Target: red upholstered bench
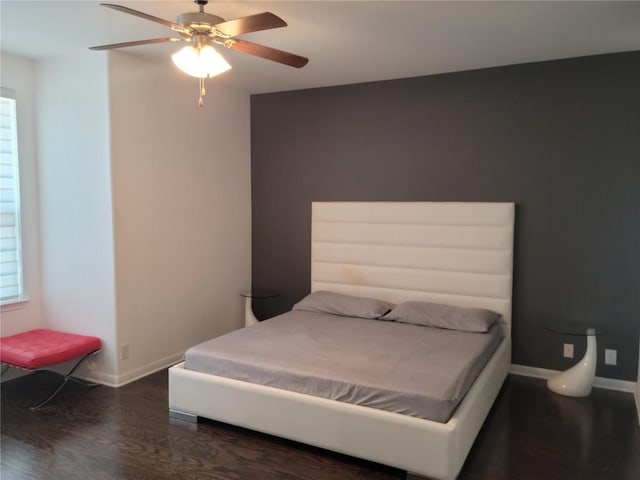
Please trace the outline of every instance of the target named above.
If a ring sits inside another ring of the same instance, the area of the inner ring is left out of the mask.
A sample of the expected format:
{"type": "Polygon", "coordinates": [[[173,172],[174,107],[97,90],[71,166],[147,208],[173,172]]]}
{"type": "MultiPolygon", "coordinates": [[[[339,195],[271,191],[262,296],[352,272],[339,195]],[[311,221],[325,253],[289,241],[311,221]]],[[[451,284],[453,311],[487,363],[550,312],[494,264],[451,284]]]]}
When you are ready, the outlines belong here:
{"type": "Polygon", "coordinates": [[[96,337],[80,335],[44,329],[36,329],[14,335],[0,338],[0,361],[3,365],[2,374],[6,372],[9,367],[16,367],[34,373],[46,370],[50,371],[62,377],[62,382],[49,397],[32,408],[38,408],[48,403],[62,388],[70,380],[88,386],[98,385],[71,376],[74,372],[85,359],[99,352],[101,348],[101,340],[96,337]],[[48,368],[54,365],[72,360],[77,358],[81,358],[66,375],[48,368]]]}

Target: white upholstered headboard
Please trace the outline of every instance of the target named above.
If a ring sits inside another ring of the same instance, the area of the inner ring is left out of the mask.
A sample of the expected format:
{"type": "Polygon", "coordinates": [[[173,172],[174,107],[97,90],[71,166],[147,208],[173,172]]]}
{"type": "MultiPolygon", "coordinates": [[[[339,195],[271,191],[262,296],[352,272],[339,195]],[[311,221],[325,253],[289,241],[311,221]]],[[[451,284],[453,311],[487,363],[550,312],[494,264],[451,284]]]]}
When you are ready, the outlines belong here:
{"type": "Polygon", "coordinates": [[[329,290],[351,295],[377,298],[396,303],[408,300],[420,300],[469,307],[487,308],[502,313],[507,324],[511,324],[512,294],[513,245],[515,208],[513,203],[387,202],[313,202],[312,211],[311,290],[329,290]]]}

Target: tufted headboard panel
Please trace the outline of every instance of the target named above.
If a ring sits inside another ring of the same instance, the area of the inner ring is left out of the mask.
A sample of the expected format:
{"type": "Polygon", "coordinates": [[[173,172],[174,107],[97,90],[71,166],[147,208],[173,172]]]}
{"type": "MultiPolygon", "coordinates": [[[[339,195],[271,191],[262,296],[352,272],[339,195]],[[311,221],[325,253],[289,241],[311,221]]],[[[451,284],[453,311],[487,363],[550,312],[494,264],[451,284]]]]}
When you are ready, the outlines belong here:
{"type": "Polygon", "coordinates": [[[515,207],[513,203],[385,202],[313,202],[312,210],[311,290],[329,290],[352,295],[378,298],[396,303],[408,300],[420,300],[469,307],[483,307],[502,313],[507,324],[511,324],[514,221],[515,207]]]}

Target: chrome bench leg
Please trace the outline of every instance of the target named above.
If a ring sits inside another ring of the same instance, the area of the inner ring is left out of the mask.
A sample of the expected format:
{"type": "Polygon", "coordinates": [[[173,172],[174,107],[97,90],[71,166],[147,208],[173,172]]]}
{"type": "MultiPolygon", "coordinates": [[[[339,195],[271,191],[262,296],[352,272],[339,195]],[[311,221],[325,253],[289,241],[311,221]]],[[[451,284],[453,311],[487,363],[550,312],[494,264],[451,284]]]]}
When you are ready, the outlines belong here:
{"type": "Polygon", "coordinates": [[[36,410],[49,403],[62,389],[68,381],[73,381],[87,387],[93,388],[99,385],[99,384],[83,380],[72,376],[75,371],[87,358],[100,352],[100,348],[83,356],[66,375],[53,370],[43,369],[32,370],[31,373],[37,373],[45,371],[53,373],[62,377],[62,381],[48,398],[29,408],[32,410],[36,410]]]}

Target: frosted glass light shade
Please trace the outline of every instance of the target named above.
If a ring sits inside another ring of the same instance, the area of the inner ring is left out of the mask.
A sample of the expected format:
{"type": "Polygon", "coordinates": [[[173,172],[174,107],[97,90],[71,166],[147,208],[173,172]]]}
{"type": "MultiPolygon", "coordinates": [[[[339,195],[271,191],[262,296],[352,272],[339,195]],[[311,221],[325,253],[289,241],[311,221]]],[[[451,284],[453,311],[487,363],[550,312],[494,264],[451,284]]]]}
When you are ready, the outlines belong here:
{"type": "Polygon", "coordinates": [[[172,55],[172,60],[178,68],[189,75],[200,78],[212,77],[222,73],[232,68],[221,55],[210,45],[206,45],[199,48],[191,46],[186,46],[176,53],[172,55]]]}

